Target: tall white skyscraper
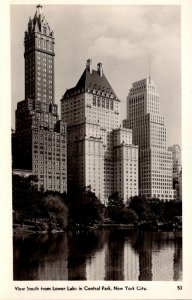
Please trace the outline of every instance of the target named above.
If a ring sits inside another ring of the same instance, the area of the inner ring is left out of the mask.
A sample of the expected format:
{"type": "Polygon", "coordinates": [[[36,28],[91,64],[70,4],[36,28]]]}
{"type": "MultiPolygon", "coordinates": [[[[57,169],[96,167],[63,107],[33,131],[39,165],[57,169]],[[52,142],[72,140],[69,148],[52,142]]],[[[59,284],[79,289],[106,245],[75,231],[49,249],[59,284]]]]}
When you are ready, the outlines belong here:
{"type": "Polygon", "coordinates": [[[164,121],[164,117],[160,115],[160,98],[153,80],[147,78],[133,83],[128,95],[128,113],[127,120],[122,121],[124,126],[133,130],[133,143],[139,146],[139,191],[141,195],[145,195],[148,199],[155,197],[164,200],[173,200],[175,197],[175,192],[172,186],[172,153],[167,150],[166,133],[166,129],[164,121]]]}
{"type": "Polygon", "coordinates": [[[124,130],[120,129],[120,101],[108,81],[103,71],[101,62],[97,64],[97,70],[93,70],[90,58],[86,63],[86,67],[81,77],[75,87],[67,90],[61,100],[61,117],[67,124],[68,163],[68,186],[71,187],[75,183],[82,187],[91,185],[91,189],[102,202],[106,202],[109,196],[114,192],[118,191],[121,197],[126,200],[131,196],[138,194],[138,147],[132,145],[132,132],[129,130],[124,130]],[[129,178],[131,187],[124,188],[123,184],[117,182],[117,173],[125,172],[129,178]],[[122,169],[125,159],[133,161],[133,165],[131,170],[132,174],[128,174],[125,169],[122,169]]]}

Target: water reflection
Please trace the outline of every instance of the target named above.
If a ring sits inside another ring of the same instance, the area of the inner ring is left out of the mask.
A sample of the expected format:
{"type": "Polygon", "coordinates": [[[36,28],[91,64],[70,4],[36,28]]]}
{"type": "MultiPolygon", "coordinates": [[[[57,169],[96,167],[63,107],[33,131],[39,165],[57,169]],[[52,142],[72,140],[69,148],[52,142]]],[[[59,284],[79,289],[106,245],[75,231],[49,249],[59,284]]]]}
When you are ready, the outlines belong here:
{"type": "Polygon", "coordinates": [[[117,232],[118,231],[109,231],[106,236],[106,240],[105,261],[105,280],[124,280],[124,240],[125,238],[121,231],[117,232]]]}
{"type": "Polygon", "coordinates": [[[144,232],[124,230],[109,230],[100,229],[80,232],[68,232],[50,235],[31,235],[19,237],[14,237],[14,256],[14,280],[136,280],[147,281],[156,280],[182,280],[182,239],[181,232],[144,232]]]}

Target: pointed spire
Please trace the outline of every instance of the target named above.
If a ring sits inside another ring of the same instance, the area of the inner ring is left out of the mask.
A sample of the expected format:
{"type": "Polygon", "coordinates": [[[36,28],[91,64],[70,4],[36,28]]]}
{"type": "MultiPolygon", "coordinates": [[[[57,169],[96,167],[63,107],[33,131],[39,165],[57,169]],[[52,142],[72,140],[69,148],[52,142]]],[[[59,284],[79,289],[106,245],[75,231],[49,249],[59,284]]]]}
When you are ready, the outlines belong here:
{"type": "Polygon", "coordinates": [[[151,80],[151,76],[150,71],[151,73],[150,66],[150,52],[148,55],[148,59],[149,63],[148,61],[149,65],[149,84],[151,80]]]}
{"type": "Polygon", "coordinates": [[[40,4],[39,3],[36,7],[36,9],[35,14],[33,18],[30,17],[29,19],[28,26],[28,34],[30,34],[34,32],[37,32],[42,33],[53,38],[54,38],[54,35],[50,28],[48,23],[45,18],[42,11],[42,5],[40,4]]]}

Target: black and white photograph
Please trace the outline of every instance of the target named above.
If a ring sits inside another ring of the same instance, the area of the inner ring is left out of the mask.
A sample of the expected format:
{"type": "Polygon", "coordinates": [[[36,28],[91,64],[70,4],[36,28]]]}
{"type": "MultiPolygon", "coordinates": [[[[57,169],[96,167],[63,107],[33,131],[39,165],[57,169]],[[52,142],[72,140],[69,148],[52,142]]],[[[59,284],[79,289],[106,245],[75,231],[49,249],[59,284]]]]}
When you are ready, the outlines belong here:
{"type": "MultiPolygon", "coordinates": [[[[182,20],[182,7],[179,3],[135,4],[118,3],[80,4],[39,2],[10,3],[10,92],[10,147],[9,166],[11,182],[9,194],[10,198],[10,219],[11,258],[9,265],[12,269],[12,288],[18,297],[23,292],[26,297],[46,292],[49,297],[54,290],[53,298],[65,299],[64,291],[75,300],[82,292],[104,298],[104,293],[108,291],[111,298],[133,299],[134,293],[140,291],[138,299],[145,298],[149,288],[147,284],[174,284],[174,295],[183,295],[184,259],[183,225],[185,216],[183,210],[184,201],[183,156],[183,105],[182,20]]],[[[165,298],[164,292],[155,297],[165,298]]]]}

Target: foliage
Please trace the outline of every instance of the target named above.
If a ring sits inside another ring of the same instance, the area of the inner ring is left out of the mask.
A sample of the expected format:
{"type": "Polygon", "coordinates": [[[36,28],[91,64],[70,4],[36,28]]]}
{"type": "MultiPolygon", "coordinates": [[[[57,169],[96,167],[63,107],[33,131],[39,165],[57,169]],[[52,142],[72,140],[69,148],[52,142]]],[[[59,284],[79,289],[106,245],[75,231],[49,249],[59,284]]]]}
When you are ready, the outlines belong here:
{"type": "Polygon", "coordinates": [[[104,217],[104,206],[96,196],[91,190],[91,187],[79,188],[81,187],[74,186],[74,188],[70,191],[69,192],[68,196],[70,216],[71,222],[83,225],[91,225],[96,222],[102,222],[104,217]]]}
{"type": "Polygon", "coordinates": [[[168,201],[164,203],[164,209],[163,216],[164,220],[168,222],[170,221],[174,221],[176,216],[181,216],[182,214],[182,202],[173,201],[169,201],[168,203],[168,201]]]}
{"type": "Polygon", "coordinates": [[[47,231],[49,227],[47,223],[43,222],[39,222],[41,223],[37,223],[36,226],[36,230],[39,231],[47,231]]]}
{"type": "Polygon", "coordinates": [[[176,216],[181,216],[182,214],[182,204],[181,202],[173,201],[166,201],[164,202],[156,198],[152,198],[151,200],[147,200],[143,197],[135,196],[131,201],[129,207],[134,210],[137,214],[139,218],[140,221],[157,221],[168,222],[172,222],[174,221],[176,216]]]}
{"type": "Polygon", "coordinates": [[[182,202],[168,201],[164,202],[155,198],[148,200],[141,196],[135,196],[129,201],[129,206],[125,206],[122,200],[117,192],[112,194],[108,200],[107,207],[105,207],[91,190],[90,186],[83,188],[74,185],[69,191],[68,194],[56,192],[39,192],[35,184],[37,178],[34,176],[25,177],[17,175],[13,175],[12,181],[13,205],[13,217],[15,222],[32,222],[36,224],[36,229],[40,231],[57,229],[59,228],[64,229],[70,221],[70,224],[91,225],[95,223],[102,223],[107,216],[113,223],[133,224],[140,222],[152,222],[161,221],[169,224],[182,219],[182,202]]]}
{"type": "Polygon", "coordinates": [[[111,220],[116,223],[121,223],[121,211],[124,207],[123,199],[119,197],[119,196],[118,192],[116,192],[109,196],[107,205],[107,209],[108,215],[111,220]]]}
{"type": "Polygon", "coordinates": [[[120,209],[116,215],[116,220],[115,218],[116,223],[127,224],[135,224],[137,223],[139,218],[138,217],[135,211],[131,209],[127,208],[122,208],[121,211],[120,209]]]}
{"type": "Polygon", "coordinates": [[[41,196],[33,182],[37,179],[36,178],[35,176],[30,176],[26,177],[17,175],[13,175],[12,180],[12,187],[13,205],[13,209],[18,218],[27,218],[36,217],[38,210],[39,212],[40,200],[41,196]]]}
{"type": "MultiPolygon", "coordinates": [[[[41,231],[45,222],[49,225],[50,228],[56,228],[58,225],[60,228],[64,228],[67,226],[68,218],[68,209],[65,204],[63,199],[58,192],[39,192],[34,184],[36,177],[32,176],[25,177],[17,175],[13,175],[12,182],[13,199],[13,203],[14,219],[17,221],[21,221],[33,219],[34,223],[36,224],[37,230],[41,231]],[[47,220],[43,223],[36,220],[47,220]]],[[[44,226],[47,227],[43,230],[46,230],[48,226],[44,226]]]]}
{"type": "Polygon", "coordinates": [[[108,204],[107,205],[108,209],[116,209],[118,210],[123,208],[124,206],[123,199],[119,197],[119,196],[118,192],[117,192],[113,193],[113,194],[109,196],[108,200],[108,204]]]}
{"type": "Polygon", "coordinates": [[[62,228],[64,228],[67,226],[68,220],[68,209],[66,205],[64,203],[59,195],[55,195],[54,193],[49,193],[43,197],[42,202],[42,210],[44,217],[48,219],[52,225],[58,225],[62,228]]]}
{"type": "Polygon", "coordinates": [[[143,196],[139,197],[140,196],[134,196],[131,200],[130,205],[129,207],[135,211],[138,216],[140,220],[148,220],[150,216],[150,209],[147,201],[143,196]]]}
{"type": "Polygon", "coordinates": [[[151,221],[156,220],[163,221],[164,219],[164,215],[165,203],[157,198],[152,198],[148,203],[150,211],[150,217],[151,221]]]}

